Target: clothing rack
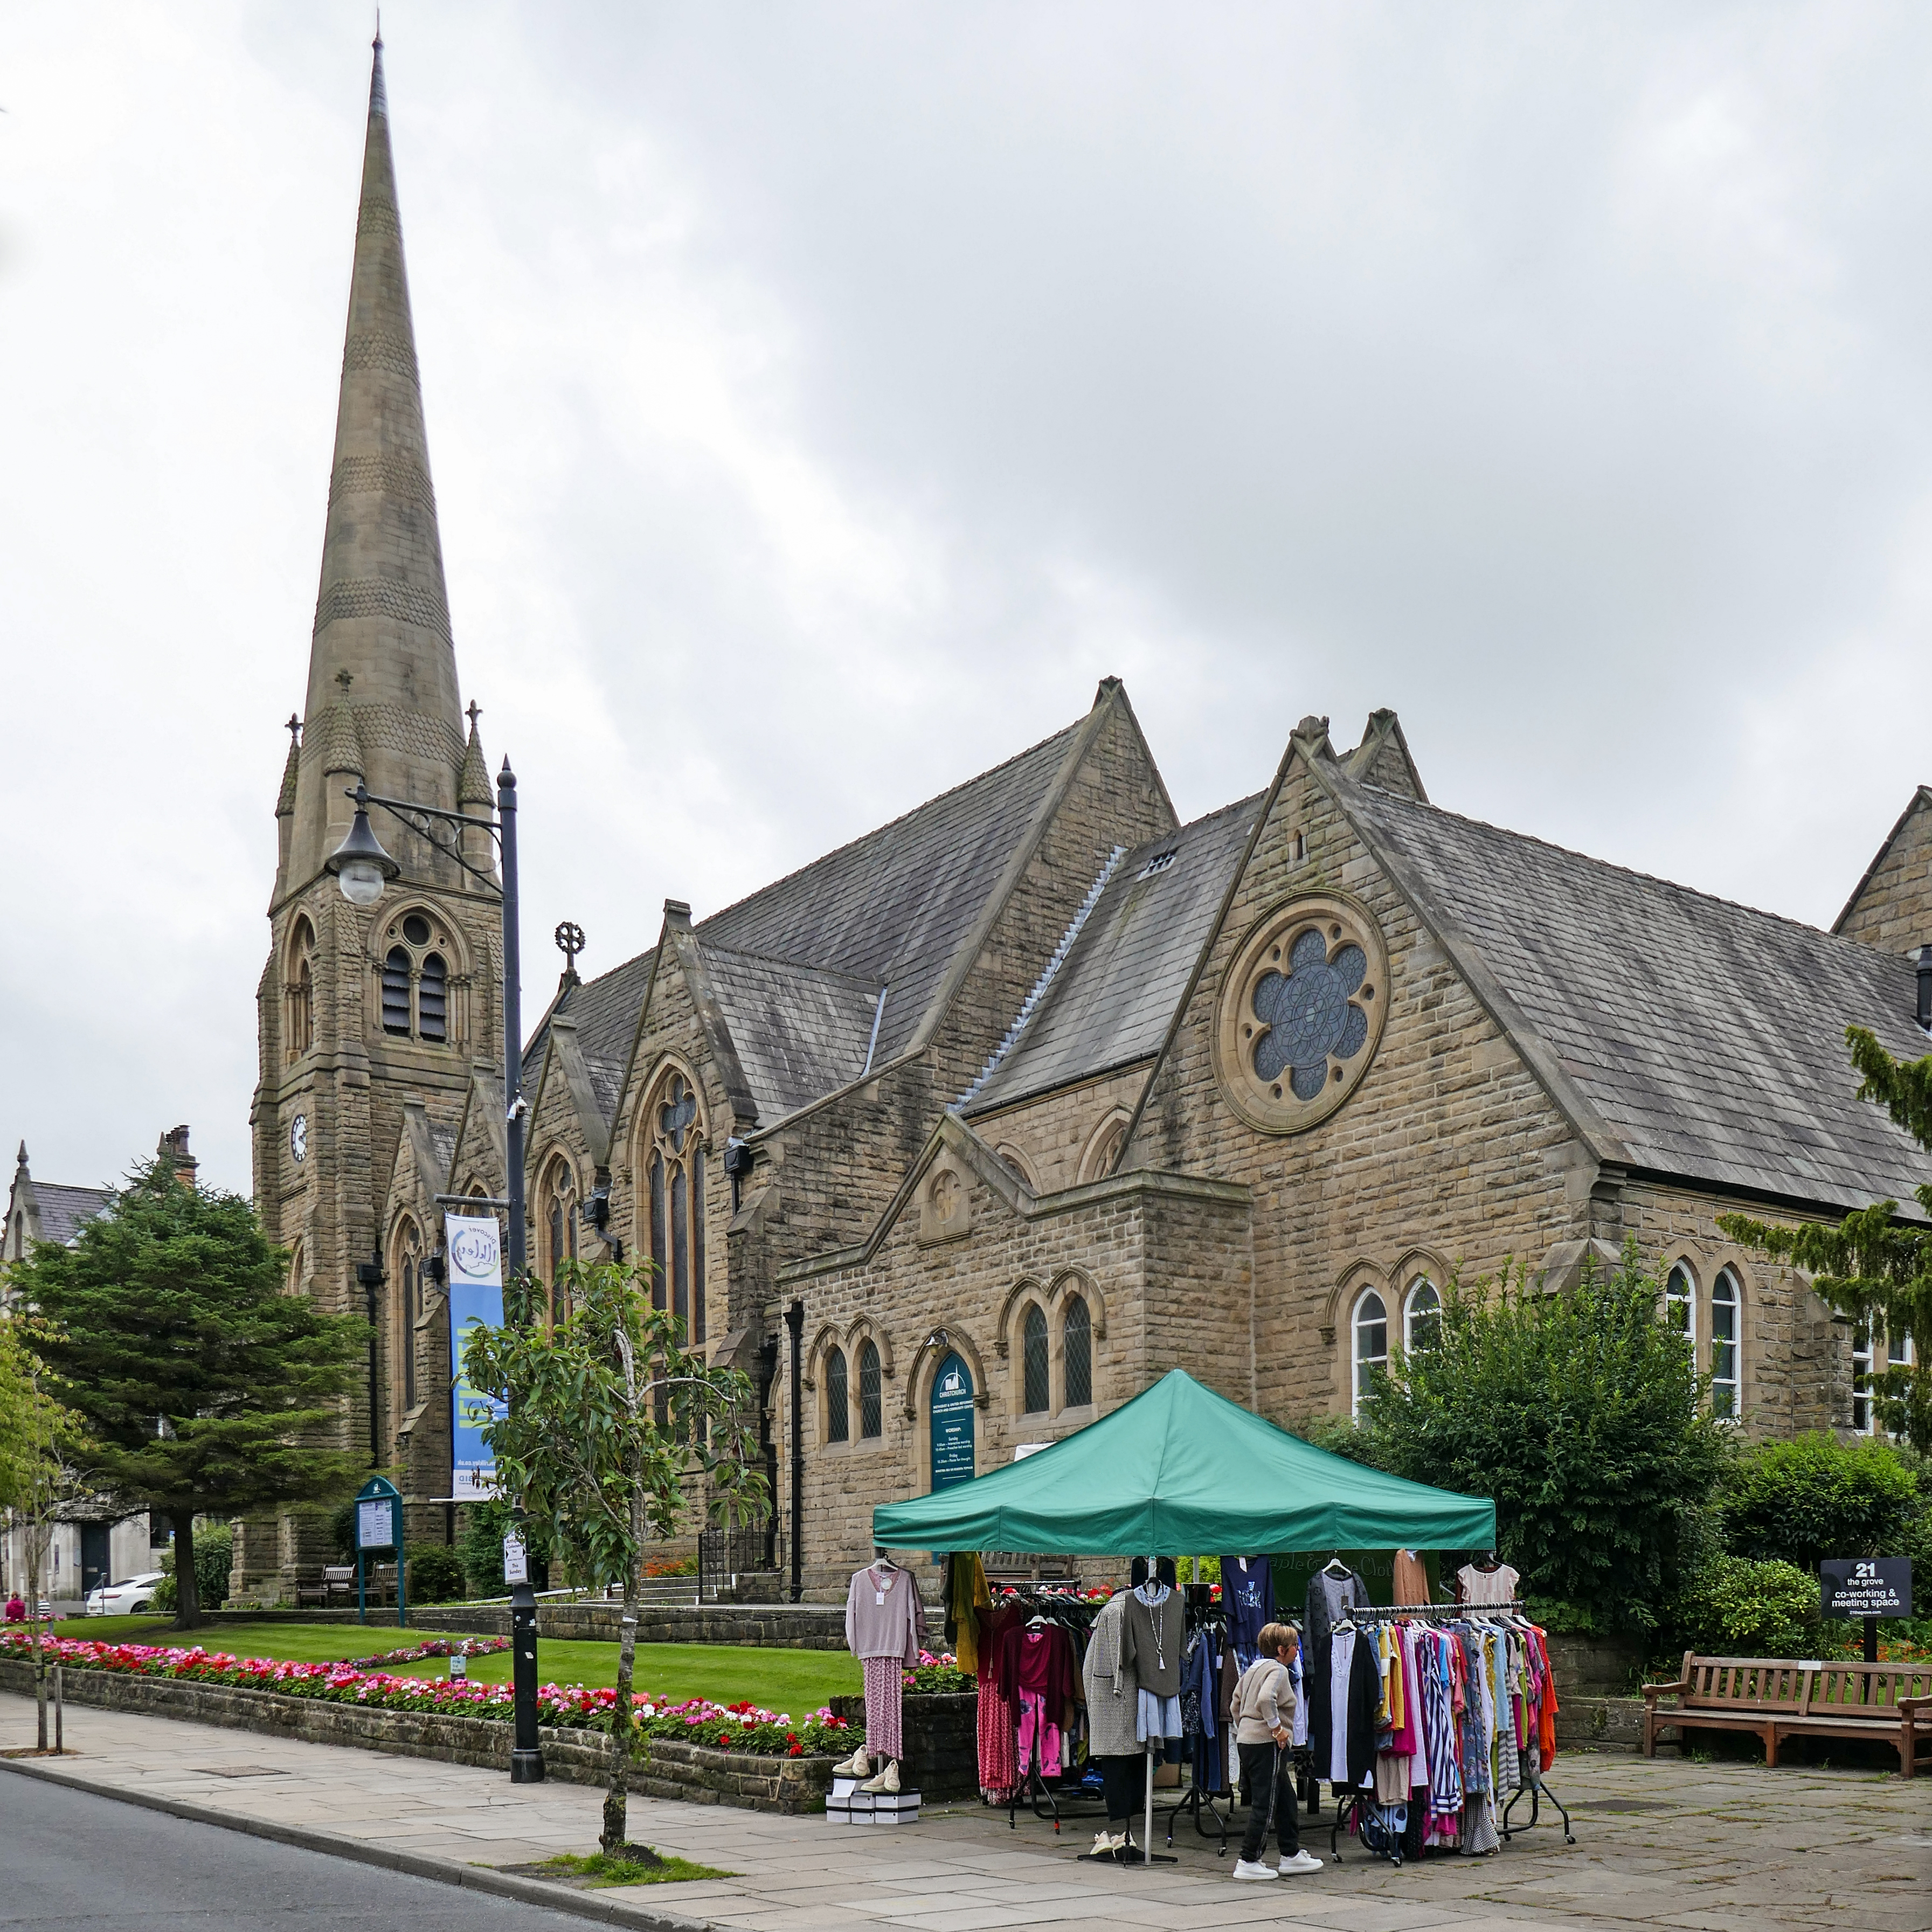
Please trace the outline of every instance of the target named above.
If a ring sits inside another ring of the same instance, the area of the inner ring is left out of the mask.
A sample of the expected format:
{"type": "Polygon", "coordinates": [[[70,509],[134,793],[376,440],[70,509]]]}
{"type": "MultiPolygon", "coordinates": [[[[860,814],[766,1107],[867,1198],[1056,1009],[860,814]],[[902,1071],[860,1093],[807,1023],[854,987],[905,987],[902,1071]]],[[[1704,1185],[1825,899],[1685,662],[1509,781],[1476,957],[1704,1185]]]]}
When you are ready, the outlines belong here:
{"type": "MultiPolygon", "coordinates": [[[[1426,1605],[1346,1606],[1336,1614],[1334,1628],[1407,1618],[1436,1623],[1485,1619],[1512,1619],[1536,1625],[1528,1604],[1522,1599],[1492,1604],[1444,1603],[1426,1605]]],[[[1502,1806],[1496,1822],[1502,1843],[1508,1844],[1514,1834],[1534,1828],[1538,1823],[1541,1798],[1546,1796],[1562,1819],[1566,1844],[1576,1844],[1569,1814],[1556,1792],[1545,1783],[1532,1748],[1519,1756],[1519,1784],[1502,1806]],[[1527,1823],[1512,1828],[1509,1822],[1510,1811],[1526,1792],[1531,1796],[1532,1811],[1527,1823]]],[[[1331,1853],[1337,1856],[1340,1833],[1352,1817],[1360,1819],[1364,1810],[1364,1794],[1350,1792],[1339,1798],[1331,1832],[1331,1853]]],[[[1358,1837],[1374,1856],[1384,1857],[1399,1868],[1402,1858],[1401,1840],[1395,1840],[1391,1850],[1376,1850],[1358,1828],[1358,1837]]]]}
{"type": "MultiPolygon", "coordinates": [[[[1172,1805],[1156,1807],[1156,1820],[1166,1820],[1166,1843],[1172,1846],[1175,1821],[1184,1814],[1191,1815],[1198,1834],[1204,1838],[1210,1837],[1201,1816],[1204,1805],[1218,1828],[1217,1856],[1225,1856],[1236,1792],[1232,1780],[1222,1794],[1228,1802],[1226,1817],[1215,1807],[1215,1794],[1192,1782],[1192,1766],[1189,1788],[1172,1805]]],[[[1195,1598],[1191,1592],[1207,1588],[1202,1585],[1184,1586],[1190,1594],[1184,1601],[1189,1638],[1218,1625],[1222,1642],[1226,1640],[1226,1618],[1220,1606],[1195,1598]]],[[[1225,1757],[1225,1739],[1218,1739],[1217,1742],[1225,1757]]]]}
{"type": "MultiPolygon", "coordinates": [[[[1067,1629],[1076,1652],[1076,1669],[1100,1606],[1083,1601],[1073,1591],[1046,1584],[1029,1582],[1001,1587],[992,1600],[992,1609],[1020,1608],[1028,1612],[1029,1623],[1036,1616],[1045,1617],[1067,1629]]],[[[1058,1835],[1065,1820],[1106,1816],[1104,1803],[1098,1808],[1071,1808],[1071,1801],[1048,1784],[1042,1774],[1040,1739],[1036,1733],[1025,1770],[1008,1795],[1009,1826],[1014,1830],[1022,1801],[1034,1816],[1051,1824],[1058,1835]]],[[[1015,1765],[1019,1766],[1019,1711],[1016,1708],[1014,1732],[1015,1765]]]]}

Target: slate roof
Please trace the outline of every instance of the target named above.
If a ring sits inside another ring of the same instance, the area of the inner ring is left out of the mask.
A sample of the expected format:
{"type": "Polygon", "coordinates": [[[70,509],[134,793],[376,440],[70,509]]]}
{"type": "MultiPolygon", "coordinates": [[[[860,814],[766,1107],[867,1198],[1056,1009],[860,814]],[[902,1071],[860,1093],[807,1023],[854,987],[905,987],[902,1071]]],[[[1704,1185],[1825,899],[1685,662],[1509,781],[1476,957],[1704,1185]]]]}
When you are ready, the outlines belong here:
{"type": "MultiPolygon", "coordinates": [[[[858,1076],[864,1065],[880,985],[889,987],[873,1060],[882,1064],[906,1046],[1036,817],[1085,718],[1012,758],[699,922],[694,928],[764,1127],[858,1076]]],[[[654,957],[649,951],[567,993],[560,1009],[574,1017],[599,1106],[612,1121],[654,957]]],[[[548,1027],[540,1024],[524,1051],[526,1088],[540,1072],[548,1027]]]]}
{"type": "Polygon", "coordinates": [[[1134,850],[1117,869],[1023,1034],[964,1111],[970,1118],[1152,1057],[1158,1051],[1266,795],[1257,794],[1134,850]],[[1170,850],[1174,860],[1150,877],[1142,877],[1150,862],[1170,850]]]}
{"type": "Polygon", "coordinates": [[[702,954],[762,1122],[776,1120],[856,1078],[863,1071],[880,991],[878,984],[818,968],[706,945],[702,954]]]}
{"type": "Polygon", "coordinates": [[[703,945],[796,961],[877,986],[890,984],[874,1060],[887,1061],[909,1042],[961,943],[975,924],[1044,800],[1084,718],[1018,755],[696,925],[703,945]]]}
{"type": "Polygon", "coordinates": [[[1815,929],[1352,782],[1336,774],[1333,781],[1345,808],[1425,914],[1444,913],[1463,937],[1438,929],[1453,952],[1470,947],[1636,1168],[1796,1201],[1846,1208],[1890,1196],[1911,1207],[1913,1187],[1932,1177],[1932,1160],[1876,1106],[1859,1100],[1843,1035],[1847,1023],[1868,1026],[1894,1055],[1923,1058],[1929,1042],[1915,1023],[1915,963],[1815,929]]]}
{"type": "Polygon", "coordinates": [[[74,1186],[37,1181],[32,1183],[40,1216],[40,1239],[64,1245],[71,1242],[82,1223],[97,1216],[114,1197],[112,1189],[74,1186]]]}

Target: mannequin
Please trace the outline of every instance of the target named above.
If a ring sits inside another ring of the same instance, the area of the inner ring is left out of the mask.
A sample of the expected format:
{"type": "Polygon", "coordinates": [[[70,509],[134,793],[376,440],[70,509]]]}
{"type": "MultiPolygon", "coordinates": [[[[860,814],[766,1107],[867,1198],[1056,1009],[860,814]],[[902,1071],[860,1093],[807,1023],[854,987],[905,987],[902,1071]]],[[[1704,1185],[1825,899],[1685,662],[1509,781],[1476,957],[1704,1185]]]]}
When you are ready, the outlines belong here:
{"type": "MultiPolygon", "coordinates": [[[[1107,1829],[1096,1834],[1090,1856],[1100,1857],[1135,1852],[1132,1817],[1141,1789],[1143,1751],[1136,1734],[1138,1685],[1132,1669],[1122,1666],[1120,1657],[1127,1592],[1117,1592],[1096,1618],[1082,1666],[1090,1728],[1090,1754],[1102,1772],[1107,1808],[1107,1829]]],[[[1133,1558],[1130,1572],[1130,1590],[1145,1584],[1148,1574],[1147,1560],[1133,1558]]]]}
{"type": "Polygon", "coordinates": [[[835,1767],[834,1775],[857,1778],[868,1792],[896,1794],[902,1790],[903,1671],[916,1665],[926,1635],[923,1606],[913,1576],[892,1562],[884,1548],[875,1548],[874,1562],[854,1574],[848,1586],[845,1628],[848,1649],[862,1661],[865,1684],[866,1726],[864,1741],[849,1758],[835,1767]]]}

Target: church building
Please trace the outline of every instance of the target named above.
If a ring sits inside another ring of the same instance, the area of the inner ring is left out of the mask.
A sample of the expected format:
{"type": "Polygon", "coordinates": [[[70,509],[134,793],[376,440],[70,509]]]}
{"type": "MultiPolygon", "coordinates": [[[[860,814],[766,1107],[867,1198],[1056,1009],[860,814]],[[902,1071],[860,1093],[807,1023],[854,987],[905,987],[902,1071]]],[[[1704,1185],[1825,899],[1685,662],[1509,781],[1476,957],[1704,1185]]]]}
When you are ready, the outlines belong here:
{"type": "MultiPolygon", "coordinates": [[[[1917,949],[1932,940],[1932,794],[1918,793],[1828,933],[1463,818],[1433,802],[1396,714],[1377,710],[1353,744],[1304,717],[1247,796],[1182,824],[1122,684],[1106,678],[1086,711],[1038,744],[734,905],[701,916],[671,900],[650,950],[586,982],[570,970],[523,1050],[532,1264],[546,1276],[571,1255],[644,1259],[695,1343],[765,1390],[784,1521],[795,1442],[806,1592],[836,1588],[869,1550],[872,1507],[994,1468],[1106,1412],[1175,1366],[1278,1421],[1347,1412],[1394,1349],[1426,1346],[1444,1283],[1518,1263],[1559,1292],[1635,1236],[1692,1340],[1719,1412],[1749,1433],[1868,1426],[1857,1382],[1877,1338],[1837,1323],[1800,1278],[1726,1244],[1718,1214],[1826,1218],[1886,1196],[1910,1203],[1926,1158],[1857,1091],[1842,1035],[1855,1021],[1904,1058],[1927,1052],[1917,949]]],[[[443,1534],[449,1460],[448,1334],[434,1262],[443,1198],[506,1191],[496,900],[423,842],[382,836],[404,870],[372,912],[346,905],[322,862],[346,831],[352,784],[486,814],[490,787],[475,724],[460,710],[404,279],[378,54],[308,703],[284,782],[255,1118],[257,1198],[307,1292],[375,1314],[380,1339],[368,1401],[344,1420],[405,1487],[413,1535],[443,1534]]],[[[250,1526],[249,1588],[317,1560],[292,1522],[250,1526]]]]}

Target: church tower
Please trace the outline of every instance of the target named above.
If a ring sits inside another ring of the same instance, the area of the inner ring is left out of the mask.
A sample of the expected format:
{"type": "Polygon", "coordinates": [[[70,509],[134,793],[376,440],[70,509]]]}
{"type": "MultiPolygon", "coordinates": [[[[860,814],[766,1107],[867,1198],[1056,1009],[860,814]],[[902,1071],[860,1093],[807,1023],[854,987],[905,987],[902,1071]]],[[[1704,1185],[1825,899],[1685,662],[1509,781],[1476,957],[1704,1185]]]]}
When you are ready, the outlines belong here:
{"type": "MultiPolygon", "coordinates": [[[[407,1108],[435,1136],[452,1136],[476,1070],[500,1079],[503,1054],[499,903],[494,893],[391,813],[371,808],[371,828],[403,870],[373,908],[350,905],[324,865],[350,826],[352,789],[484,815],[491,805],[473,706],[464,730],[428,458],[378,39],[376,43],[320,579],[302,715],[290,719],[291,744],[275,811],[279,850],[270,908],[272,949],[258,990],[259,1081],[251,1116],[255,1197],[268,1232],[292,1251],[292,1280],[328,1309],[373,1316],[378,1340],[370,1372],[340,1420],[343,1444],[366,1453],[372,1468],[394,1468],[412,1418],[418,1324],[428,1320],[413,1259],[405,1293],[398,1244],[418,1258],[434,1244],[433,1228],[382,1225],[407,1108]]],[[[236,1557],[236,1590],[285,1593],[296,1570],[330,1558],[313,1520],[287,1516],[249,1523],[236,1557]]],[[[472,833],[464,856],[488,867],[488,840],[472,833]]],[[[412,1537],[444,1514],[411,1510],[412,1537]]]]}

